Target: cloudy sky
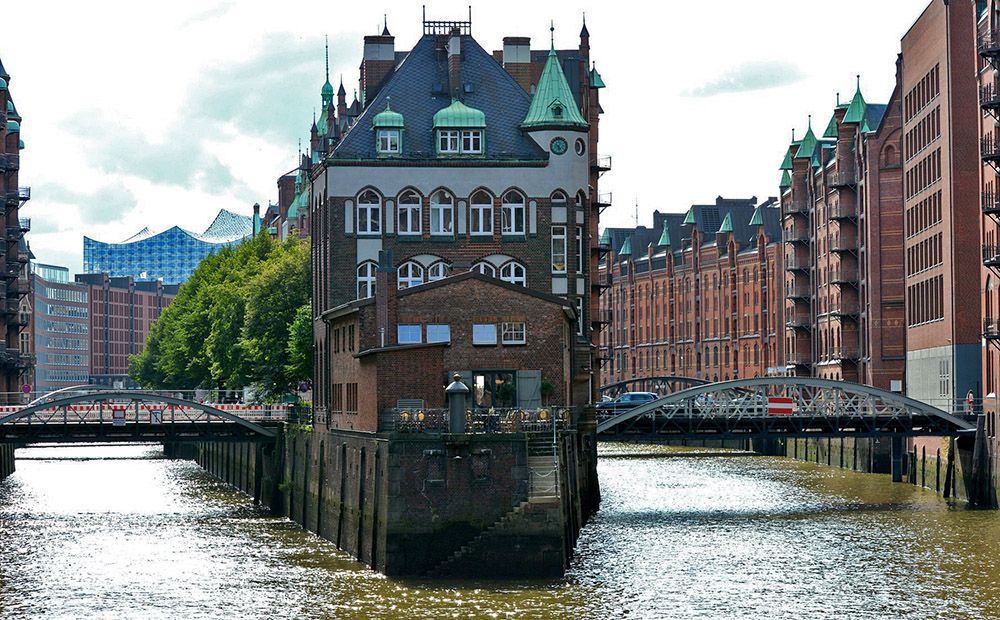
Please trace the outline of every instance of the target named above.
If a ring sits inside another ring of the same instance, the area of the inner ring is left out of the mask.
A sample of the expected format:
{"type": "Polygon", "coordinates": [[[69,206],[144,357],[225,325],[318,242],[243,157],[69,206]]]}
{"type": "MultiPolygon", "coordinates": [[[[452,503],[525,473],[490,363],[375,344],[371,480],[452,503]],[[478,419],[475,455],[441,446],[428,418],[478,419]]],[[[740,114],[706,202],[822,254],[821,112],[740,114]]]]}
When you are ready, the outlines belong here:
{"type": "MultiPolygon", "coordinates": [[[[379,30],[385,12],[398,49],[410,49],[422,32],[420,2],[174,1],[94,0],[87,2],[6,2],[0,34],[0,57],[12,77],[11,90],[23,119],[21,183],[33,187],[25,213],[34,223],[29,239],[38,260],[81,269],[83,235],[117,242],[145,226],[158,231],[176,224],[195,231],[204,230],[220,207],[249,215],[252,204],[276,200],[276,178],[294,166],[298,140],[308,143],[308,130],[323,80],[323,37],[330,36],[331,78],[335,85],[342,73],[349,97],[358,80],[362,36],[379,30]]],[[[689,204],[727,197],[776,194],[779,164],[793,127],[802,135],[810,113],[819,130],[826,126],[838,91],[849,99],[859,72],[866,100],[883,103],[892,91],[899,40],[930,0],[781,0],[656,3],[639,2],[506,0],[473,3],[473,34],[486,50],[500,49],[504,35],[531,36],[535,48],[547,46],[549,19],[555,20],[557,47],[577,47],[582,12],[586,12],[593,57],[608,87],[602,93],[601,151],[613,156],[614,169],[602,181],[601,192],[613,191],[615,206],[605,212],[602,225],[632,225],[638,203],[639,223],[648,222],[653,210],[682,212],[689,204]]],[[[427,4],[428,19],[464,19],[468,3],[438,0],[427,4]]]]}

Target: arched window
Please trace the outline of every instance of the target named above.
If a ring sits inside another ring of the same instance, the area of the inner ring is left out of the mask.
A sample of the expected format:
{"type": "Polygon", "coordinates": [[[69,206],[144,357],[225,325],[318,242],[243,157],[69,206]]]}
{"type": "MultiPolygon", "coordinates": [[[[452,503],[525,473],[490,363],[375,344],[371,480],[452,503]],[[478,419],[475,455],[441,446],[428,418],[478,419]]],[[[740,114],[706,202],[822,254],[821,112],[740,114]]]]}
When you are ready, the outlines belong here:
{"type": "Polygon", "coordinates": [[[373,297],[375,293],[375,276],[377,265],[374,261],[364,261],[358,265],[357,272],[357,299],[363,299],[373,297]]]}
{"type": "Polygon", "coordinates": [[[719,362],[719,356],[718,347],[716,346],[714,347],[713,348],[713,364],[714,366],[718,366],[719,362]]]}
{"type": "Polygon", "coordinates": [[[576,207],[580,208],[584,207],[586,201],[586,197],[583,191],[579,191],[576,195],[576,207]]]}
{"type": "Polygon", "coordinates": [[[433,235],[449,235],[453,234],[454,210],[454,198],[452,194],[446,190],[440,190],[433,193],[430,200],[430,233],[433,235]]]}
{"type": "Polygon", "coordinates": [[[493,197],[488,193],[482,190],[478,190],[472,195],[470,201],[470,233],[473,235],[492,235],[493,231],[493,197]]]}
{"type": "Polygon", "coordinates": [[[450,266],[443,261],[439,261],[432,264],[427,271],[427,281],[429,282],[442,279],[448,277],[450,274],[450,266]]]}
{"type": "Polygon", "coordinates": [[[550,200],[554,203],[567,203],[567,197],[565,193],[557,189],[552,195],[550,200]]]}
{"type": "Polygon", "coordinates": [[[379,195],[371,190],[366,190],[357,197],[357,232],[360,234],[377,234],[381,232],[381,199],[379,195]]]}
{"type": "Polygon", "coordinates": [[[496,267],[492,264],[483,260],[482,262],[476,263],[471,269],[471,271],[477,271],[484,275],[492,277],[496,277],[496,267]]]}
{"type": "Polygon", "coordinates": [[[524,266],[514,261],[510,261],[502,266],[500,270],[500,279],[506,282],[517,285],[526,286],[526,271],[524,266]]]}
{"type": "Polygon", "coordinates": [[[422,209],[421,198],[419,194],[412,190],[406,190],[398,197],[398,234],[402,235],[415,234],[421,234],[421,215],[422,209]]]}
{"type": "Polygon", "coordinates": [[[399,266],[397,273],[397,285],[399,289],[403,289],[422,284],[424,280],[424,270],[422,266],[414,261],[408,261],[399,266]]]}
{"type": "Polygon", "coordinates": [[[512,190],[504,194],[502,200],[502,234],[524,234],[525,230],[525,199],[521,194],[512,190]]]}

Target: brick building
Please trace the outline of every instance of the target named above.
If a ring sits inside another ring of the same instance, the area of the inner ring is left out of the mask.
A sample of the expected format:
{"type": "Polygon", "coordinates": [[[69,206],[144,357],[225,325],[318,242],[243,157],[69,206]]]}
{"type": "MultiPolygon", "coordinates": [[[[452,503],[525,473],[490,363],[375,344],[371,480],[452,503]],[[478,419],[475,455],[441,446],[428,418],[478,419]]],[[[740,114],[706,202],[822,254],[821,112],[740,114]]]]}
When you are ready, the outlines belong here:
{"type": "MultiPolygon", "coordinates": [[[[596,269],[597,177],[610,166],[597,155],[600,77],[589,62],[589,33],[584,26],[577,49],[531,52],[528,39],[505,38],[503,51],[489,54],[471,37],[471,22],[424,22],[424,34],[410,52],[397,52],[389,30],[365,38],[360,84],[361,102],[347,108],[342,87],[334,110],[332,88],[323,89],[325,134],[314,127],[311,144],[311,208],[317,365],[316,402],[319,412],[335,410],[330,386],[342,383],[333,367],[334,327],[327,321],[356,300],[375,296],[380,251],[395,258],[396,282],[400,290],[443,281],[447,285],[469,271],[564,300],[575,317],[566,388],[555,393],[560,405],[586,405],[597,387],[591,375],[592,317],[597,313],[589,275],[596,269]]],[[[539,380],[537,375],[519,376],[513,359],[502,366],[513,372],[513,387],[518,393],[538,388],[516,383],[539,380]]],[[[457,369],[471,372],[494,364],[484,349],[484,361],[457,369]]],[[[526,316],[537,298],[526,294],[521,301],[526,316]]],[[[371,333],[357,333],[358,343],[374,342],[371,333]]],[[[433,379],[443,389],[445,375],[433,379]]]]}
{"type": "Polygon", "coordinates": [[[977,50],[979,54],[979,101],[982,112],[980,150],[982,160],[981,173],[982,255],[983,263],[981,285],[983,291],[981,309],[984,322],[983,375],[983,394],[987,399],[987,406],[995,410],[997,406],[996,396],[1000,391],[998,380],[1000,373],[1000,290],[1000,81],[996,78],[1000,67],[1000,8],[994,0],[987,2],[977,2],[977,50]]]}
{"type": "Polygon", "coordinates": [[[30,198],[30,188],[19,186],[18,176],[20,160],[19,155],[24,146],[20,125],[22,118],[16,108],[9,86],[11,78],[0,61],[0,217],[6,223],[1,230],[0,251],[0,309],[4,318],[0,346],[0,399],[6,399],[9,394],[18,393],[22,384],[30,382],[33,360],[30,354],[21,354],[20,333],[26,325],[22,318],[25,308],[24,299],[30,294],[30,275],[27,267],[30,254],[23,235],[30,229],[30,219],[19,217],[19,212],[30,198]]]}
{"type": "Polygon", "coordinates": [[[860,88],[860,81],[850,103],[838,102],[822,135],[817,138],[810,124],[802,140],[793,140],[780,167],[783,173],[780,184],[783,224],[786,307],[786,373],[862,383],[902,391],[905,345],[903,271],[900,86],[895,87],[888,104],[867,104],[860,88]]]}
{"type": "Polygon", "coordinates": [[[89,364],[90,382],[101,385],[130,387],[134,385],[128,375],[128,356],[141,353],[152,324],[175,297],[180,285],[165,285],[159,281],[136,281],[130,277],[112,277],[104,273],[100,274],[76,274],[76,283],[87,287],[89,301],[90,355],[89,364]]]}
{"type": "Polygon", "coordinates": [[[91,334],[89,298],[90,294],[89,287],[83,284],[70,281],[68,268],[35,263],[32,265],[34,350],[38,361],[35,370],[34,392],[40,395],[62,388],[89,383],[91,334]]]}
{"type": "Polygon", "coordinates": [[[601,283],[610,289],[601,298],[601,318],[611,325],[602,332],[600,346],[602,356],[601,383],[605,385],[628,379],[672,375],[702,378],[717,381],[781,373],[784,369],[783,340],[784,327],[783,314],[784,303],[780,217],[775,198],[757,205],[757,199],[726,199],[719,196],[714,205],[693,205],[685,215],[654,212],[652,228],[608,228],[603,232],[599,243],[610,251],[600,267],[601,283]]]}

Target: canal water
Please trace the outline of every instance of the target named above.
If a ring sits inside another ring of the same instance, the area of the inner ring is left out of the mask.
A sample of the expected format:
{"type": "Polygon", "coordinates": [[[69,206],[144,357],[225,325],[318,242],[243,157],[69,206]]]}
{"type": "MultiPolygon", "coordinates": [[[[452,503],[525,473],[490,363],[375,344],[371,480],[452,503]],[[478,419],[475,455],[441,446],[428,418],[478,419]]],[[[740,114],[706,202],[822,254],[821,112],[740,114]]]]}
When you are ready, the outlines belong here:
{"type": "Polygon", "coordinates": [[[626,455],[609,446],[599,468],[604,498],[599,515],[585,528],[571,569],[564,580],[522,583],[433,582],[390,579],[377,575],[285,520],[270,517],[190,462],[163,460],[157,446],[35,448],[18,451],[17,473],[0,484],[0,618],[604,618],[907,617],[986,618],[1000,615],[1000,514],[952,507],[929,493],[888,479],[787,460],[757,457],[677,458],[626,455]]]}

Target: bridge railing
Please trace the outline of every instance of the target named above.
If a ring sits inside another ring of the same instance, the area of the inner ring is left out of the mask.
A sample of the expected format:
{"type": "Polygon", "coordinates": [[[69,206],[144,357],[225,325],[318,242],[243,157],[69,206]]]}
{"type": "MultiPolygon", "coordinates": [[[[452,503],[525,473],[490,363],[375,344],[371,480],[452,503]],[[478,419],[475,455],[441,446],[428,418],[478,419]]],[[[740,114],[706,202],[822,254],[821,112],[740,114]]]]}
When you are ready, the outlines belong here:
{"type": "MultiPolygon", "coordinates": [[[[472,434],[495,434],[549,431],[568,428],[571,426],[573,409],[568,407],[543,407],[534,409],[510,408],[468,409],[465,414],[465,432],[472,434]]],[[[431,408],[409,409],[391,408],[383,411],[380,420],[380,431],[404,433],[450,433],[450,415],[447,408],[431,408]]]]}
{"type": "MultiPolygon", "coordinates": [[[[193,423],[205,422],[232,423],[236,421],[219,417],[205,408],[152,403],[130,403],[122,401],[103,401],[93,403],[55,406],[41,409],[7,422],[7,424],[24,425],[107,424],[109,425],[193,423]]],[[[301,422],[311,423],[311,417],[305,418],[285,407],[275,408],[266,406],[237,409],[234,405],[219,404],[210,406],[250,422],[301,422]]],[[[24,409],[19,406],[1,406],[0,417],[24,409]]]]}

